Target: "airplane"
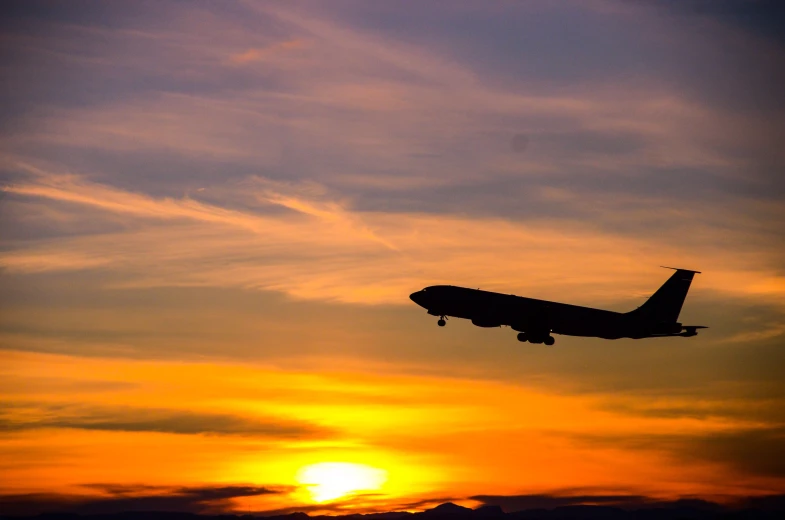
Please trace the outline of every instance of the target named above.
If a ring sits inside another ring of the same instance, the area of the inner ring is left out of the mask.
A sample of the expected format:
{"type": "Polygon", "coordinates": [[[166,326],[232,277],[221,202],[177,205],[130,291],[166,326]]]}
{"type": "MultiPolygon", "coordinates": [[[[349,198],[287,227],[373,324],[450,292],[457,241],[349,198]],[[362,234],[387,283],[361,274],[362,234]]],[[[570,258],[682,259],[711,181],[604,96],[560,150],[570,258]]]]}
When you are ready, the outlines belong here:
{"type": "Polygon", "coordinates": [[[694,275],[701,271],[665,267],[676,271],[643,305],[630,312],[622,313],[449,285],[437,285],[427,287],[410,295],[411,300],[427,310],[428,314],[439,317],[437,324],[441,327],[445,326],[448,317],[467,319],[477,326],[485,328],[507,326],[518,332],[517,339],[522,342],[550,345],[556,343],[553,334],[609,339],[630,338],[635,339],[659,337],[691,337],[697,335],[697,330],[709,327],[694,325],[683,325],[677,321],[694,275]]]}

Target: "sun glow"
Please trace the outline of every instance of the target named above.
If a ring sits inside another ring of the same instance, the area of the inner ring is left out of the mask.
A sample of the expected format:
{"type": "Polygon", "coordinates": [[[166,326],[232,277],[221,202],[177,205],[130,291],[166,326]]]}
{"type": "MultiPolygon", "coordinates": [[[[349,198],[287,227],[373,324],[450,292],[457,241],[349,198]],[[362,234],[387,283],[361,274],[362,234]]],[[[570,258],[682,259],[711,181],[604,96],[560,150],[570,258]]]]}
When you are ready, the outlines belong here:
{"type": "Polygon", "coordinates": [[[312,500],[319,503],[334,500],[361,491],[379,490],[387,480],[387,471],[362,464],[335,462],[325,462],[305,466],[298,471],[296,479],[299,483],[307,487],[310,493],[312,500]]]}

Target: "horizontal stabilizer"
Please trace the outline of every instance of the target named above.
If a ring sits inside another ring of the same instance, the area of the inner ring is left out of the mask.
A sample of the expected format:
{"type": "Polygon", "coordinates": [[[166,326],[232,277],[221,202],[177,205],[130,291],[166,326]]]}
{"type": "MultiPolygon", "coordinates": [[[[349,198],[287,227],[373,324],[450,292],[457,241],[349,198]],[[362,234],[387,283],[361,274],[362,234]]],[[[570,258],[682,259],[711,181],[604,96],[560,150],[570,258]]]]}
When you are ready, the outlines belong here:
{"type": "Polygon", "coordinates": [[[666,266],[661,266],[659,267],[678,271],[682,271],[692,273],[701,274],[701,271],[691,270],[666,266]]]}
{"type": "Polygon", "coordinates": [[[684,332],[681,333],[680,336],[688,337],[697,336],[697,329],[705,329],[709,327],[703,326],[683,325],[682,328],[684,332]]]}

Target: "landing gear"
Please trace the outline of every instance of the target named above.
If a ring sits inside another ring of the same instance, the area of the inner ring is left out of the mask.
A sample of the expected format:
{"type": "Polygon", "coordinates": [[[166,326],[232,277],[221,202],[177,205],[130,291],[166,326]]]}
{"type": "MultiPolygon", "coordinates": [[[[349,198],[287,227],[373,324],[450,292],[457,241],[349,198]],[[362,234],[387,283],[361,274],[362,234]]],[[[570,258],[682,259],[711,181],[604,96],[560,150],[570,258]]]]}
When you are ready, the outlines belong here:
{"type": "Polygon", "coordinates": [[[518,341],[523,342],[529,342],[533,344],[543,344],[550,346],[555,344],[555,338],[549,335],[545,337],[533,335],[528,335],[524,332],[520,332],[517,336],[518,341]]]}
{"type": "Polygon", "coordinates": [[[445,321],[444,317],[441,317],[438,321],[437,323],[439,327],[443,327],[446,325],[446,321],[445,321]]]}

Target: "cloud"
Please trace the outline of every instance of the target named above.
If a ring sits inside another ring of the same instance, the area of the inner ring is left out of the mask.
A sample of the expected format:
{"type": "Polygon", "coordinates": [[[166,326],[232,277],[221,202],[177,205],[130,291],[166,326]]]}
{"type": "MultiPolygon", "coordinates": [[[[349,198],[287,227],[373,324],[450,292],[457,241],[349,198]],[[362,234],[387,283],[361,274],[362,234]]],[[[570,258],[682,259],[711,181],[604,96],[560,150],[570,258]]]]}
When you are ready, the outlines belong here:
{"type": "Polygon", "coordinates": [[[728,465],[743,474],[752,475],[763,475],[785,479],[785,427],[773,427],[713,433],[709,435],[682,439],[677,453],[686,459],[698,459],[728,465]]]}
{"type": "Polygon", "coordinates": [[[779,337],[785,334],[785,324],[777,323],[772,323],[774,324],[763,325],[758,329],[750,331],[744,331],[727,338],[725,341],[739,343],[747,343],[760,341],[779,337]]]}
{"type": "MultiPolygon", "coordinates": [[[[760,415],[718,413],[700,416],[637,413],[653,403],[690,406],[674,398],[673,377],[646,359],[645,345],[632,360],[666,381],[659,393],[639,389],[575,390],[570,368],[554,368],[538,354],[482,341],[472,341],[482,364],[490,357],[516,374],[504,381],[492,373],[439,375],[451,372],[452,360],[435,344],[407,332],[412,350],[437,349],[431,371],[413,375],[423,358],[407,354],[405,342],[396,343],[405,362],[399,364],[385,348],[375,365],[356,356],[349,362],[332,348],[308,365],[305,357],[295,350],[296,369],[271,368],[246,361],[232,364],[186,362],[182,353],[169,362],[4,352],[5,370],[16,377],[7,383],[22,388],[52,374],[70,374],[79,381],[134,381],[136,387],[95,390],[58,388],[34,401],[3,392],[4,402],[19,403],[2,414],[9,444],[0,447],[4,471],[31,489],[47,489],[25,473],[26,464],[45,464],[50,480],[83,484],[87,475],[109,482],[137,481],[148,475],[150,463],[160,469],[151,484],[197,480],[228,474],[241,481],[253,481],[264,468],[276,468],[276,475],[291,475],[301,466],[323,460],[346,460],[372,464],[390,472],[390,486],[377,501],[365,497],[354,502],[381,508],[451,490],[451,496],[474,496],[492,480],[502,483],[482,494],[514,494],[521,489],[537,489],[542,494],[591,481],[606,487],[604,492],[574,492],[570,495],[714,495],[772,491],[779,483],[762,464],[759,473],[729,463],[752,455],[729,453],[727,443],[708,451],[688,444],[732,432],[745,432],[765,424],[776,430],[780,415],[762,409],[760,415]],[[633,410],[607,407],[622,395],[634,403],[633,410]],[[56,431],[36,429],[39,423],[68,428],[56,431]],[[183,413],[182,403],[188,402],[191,409],[183,413]]],[[[572,357],[590,387],[597,366],[613,363],[614,354],[580,345],[553,359],[572,357]]],[[[730,382],[708,392],[704,378],[693,376],[691,383],[699,388],[692,401],[721,400],[741,387],[730,382]]],[[[676,348],[652,349],[672,364],[682,363],[676,348]]],[[[774,431],[755,459],[759,465],[765,452],[777,454],[774,431]]],[[[758,398],[738,401],[737,409],[759,407],[758,398]]],[[[459,339],[447,343],[444,352],[466,348],[459,339]]],[[[373,346],[362,343],[357,347],[367,356],[373,346]]],[[[279,349],[288,347],[280,337],[274,342],[279,349]]]]}
{"type": "MultiPolygon", "coordinates": [[[[710,274],[701,276],[695,286],[723,292],[782,299],[784,286],[773,268],[779,248],[760,244],[758,256],[750,257],[720,255],[730,234],[699,225],[702,235],[689,252],[663,240],[604,232],[591,226],[548,219],[524,222],[440,215],[363,212],[329,198],[318,184],[286,184],[254,177],[238,189],[258,202],[253,209],[234,209],[189,198],[159,198],[93,183],[72,175],[57,175],[35,169],[35,176],[4,188],[9,195],[68,203],[74,211],[98,211],[125,218],[125,231],[90,234],[21,244],[0,255],[0,263],[10,271],[23,273],[96,268],[125,274],[121,286],[197,285],[247,287],[278,291],[300,298],[375,303],[407,303],[406,296],[415,288],[432,283],[457,280],[491,289],[500,287],[524,291],[541,290],[540,297],[570,289],[585,298],[620,299],[630,291],[649,295],[661,280],[646,281],[640,266],[655,263],[701,268],[710,274]],[[581,277],[565,277],[577,252],[583,259],[581,277]],[[489,279],[478,266],[494,265],[494,276],[489,279]],[[529,270],[537,270],[538,285],[524,274],[529,270]],[[270,212],[276,205],[290,212],[270,212]]],[[[739,233],[737,241],[750,240],[746,234],[739,233]]],[[[641,203],[630,211],[643,211],[641,203]]]]}
{"type": "Polygon", "coordinates": [[[778,425],[753,427],[729,427],[690,434],[633,434],[621,436],[612,435],[605,437],[579,435],[575,438],[595,446],[622,446],[639,450],[648,450],[667,454],[671,460],[691,464],[709,464],[726,469],[742,478],[756,477],[769,479],[772,486],[780,485],[785,477],[785,457],[785,429],[778,425]]]}
{"type": "MultiPolygon", "coordinates": [[[[227,78],[226,82],[205,92],[165,85],[123,102],[47,112],[47,117],[30,113],[28,131],[15,142],[17,149],[39,144],[122,151],[170,150],[204,159],[243,160],[274,169],[298,171],[306,164],[308,176],[353,174],[372,182],[376,176],[392,170],[396,177],[416,177],[415,172],[445,182],[470,175],[478,180],[498,173],[500,152],[512,134],[529,129],[540,144],[551,142],[549,149],[532,146],[527,160],[504,160],[519,173],[544,168],[572,178],[568,167],[617,170],[619,174],[654,165],[710,167],[719,172],[736,163],[726,149],[749,144],[760,138],[758,119],[708,109],[660,85],[626,87],[602,81],[589,88],[555,91],[546,85],[500,82],[477,73],[475,61],[445,56],[441,46],[434,49],[348,23],[324,12],[317,16],[288,8],[253,5],[246,14],[267,25],[313,39],[319,43],[308,47],[305,66],[296,61],[284,70],[262,71],[251,77],[235,78],[209,61],[198,61],[190,67],[209,71],[197,83],[210,82],[209,78],[227,78]],[[424,167],[406,159],[410,153],[439,153],[448,160],[424,167]],[[631,143],[639,152],[622,157],[615,153],[620,147],[629,151],[631,143]],[[566,134],[557,147],[553,146],[554,134],[566,134]],[[597,164],[598,153],[607,160],[597,164]],[[611,147],[612,135],[620,142],[611,147]]],[[[201,36],[204,28],[170,33],[126,31],[124,38],[153,41],[170,52],[152,64],[136,63],[136,73],[170,78],[182,68],[160,66],[215,52],[201,36]]],[[[189,23],[214,29],[236,23],[233,11],[206,14],[195,8],[189,23]]],[[[257,43],[260,37],[240,24],[226,33],[237,33],[240,41],[257,43]]],[[[266,41],[258,49],[289,47],[302,38],[295,37],[274,43],[266,41]]],[[[92,37],[118,38],[109,32],[92,37]]],[[[218,52],[229,45],[219,38],[218,52]]],[[[654,184],[651,173],[641,175],[654,184]]],[[[749,168],[740,175],[749,179],[749,168]]]]}
{"type": "Polygon", "coordinates": [[[291,40],[273,44],[264,48],[251,48],[239,53],[234,54],[230,57],[230,61],[236,64],[246,64],[262,60],[267,56],[276,52],[293,50],[303,47],[304,42],[300,40],[291,40]]]}
{"type": "MultiPolygon", "coordinates": [[[[65,513],[87,515],[108,515],[150,511],[209,515],[239,514],[234,500],[288,494],[293,490],[284,486],[266,487],[237,485],[214,486],[174,487],[143,485],[94,484],[83,486],[101,495],[75,494],[12,494],[0,495],[0,503],[7,514],[25,516],[46,513],[65,513]]],[[[664,510],[678,510],[677,515],[700,513],[727,513],[748,509],[770,512],[783,511],[783,495],[740,497],[724,504],[690,497],[667,500],[641,495],[619,494],[574,494],[574,490],[567,490],[564,494],[520,495],[476,495],[465,499],[434,496],[411,501],[373,505],[359,509],[366,514],[381,513],[387,518],[407,518],[417,514],[410,511],[426,511],[424,516],[440,516],[449,510],[457,510],[462,516],[484,518],[489,513],[478,509],[476,515],[470,515],[472,510],[455,505],[455,503],[479,502],[483,506],[498,506],[504,512],[553,510],[578,506],[595,506],[579,510],[586,514],[622,516],[620,509],[633,512],[659,510],[660,515],[669,515],[664,510]]],[[[332,515],[340,518],[357,516],[359,499],[372,499],[381,497],[366,496],[346,499],[324,504],[301,504],[283,508],[259,510],[254,513],[279,518],[301,514],[332,515]]],[[[560,516],[569,515],[568,510],[562,510],[560,516]]]]}
{"type": "Polygon", "coordinates": [[[781,31],[777,30],[777,22],[782,20],[785,15],[785,9],[780,1],[772,0],[759,0],[739,2],[731,0],[716,0],[712,1],[698,0],[687,0],[685,1],[676,1],[654,2],[658,7],[668,9],[675,13],[715,19],[728,25],[748,31],[752,36],[769,38],[781,45],[785,45],[781,31]]]}
{"type": "MultiPolygon", "coordinates": [[[[500,506],[505,512],[511,512],[538,509],[552,510],[560,507],[581,506],[606,506],[631,511],[679,509],[678,510],[690,509],[708,513],[730,512],[745,509],[753,509],[765,511],[783,511],[783,495],[778,494],[744,497],[718,497],[720,502],[687,496],[670,500],[651,496],[627,494],[603,494],[599,492],[591,493],[592,490],[565,490],[561,493],[517,495],[478,495],[469,498],[479,501],[484,505],[500,506]]],[[[607,510],[598,509],[597,514],[609,514],[607,510]]],[[[683,515],[683,511],[675,514],[683,515]]]]}
{"type": "MultiPolygon", "coordinates": [[[[145,78],[131,96],[102,103],[56,103],[45,111],[31,111],[4,149],[27,161],[41,157],[55,166],[42,169],[58,175],[76,165],[85,175],[58,183],[49,177],[12,186],[18,196],[45,198],[14,213],[14,233],[33,233],[30,219],[41,225],[45,209],[70,201],[84,207],[67,213],[102,221],[108,216],[127,230],[130,218],[196,222],[209,226],[150,228],[71,242],[15,244],[2,260],[11,272],[40,273],[79,268],[118,272],[137,260],[132,251],[161,249],[159,242],[174,244],[157,265],[145,265],[119,285],[214,285],[277,290],[296,297],[362,302],[403,302],[411,289],[437,279],[487,285],[506,278],[506,290],[530,289],[520,273],[535,266],[549,282],[576,264],[554,259],[571,253],[580,236],[643,265],[671,264],[675,259],[719,275],[712,287],[728,288],[731,280],[742,280],[735,292],[778,299],[782,293],[777,235],[785,216],[766,181],[773,170],[759,158],[779,153],[765,118],[712,106],[684,95],[680,81],[643,81],[621,65],[602,80],[592,76],[565,86],[541,67],[525,81],[481,68],[487,57],[454,51],[467,34],[456,35],[443,23],[425,37],[405,20],[405,37],[368,23],[377,8],[357,7],[326,10],[252,4],[224,10],[193,9],[167,30],[141,16],[138,27],[115,32],[71,27],[68,40],[79,50],[95,38],[128,50],[119,59],[133,77],[145,78]],[[460,244],[462,228],[471,230],[463,247],[427,248],[407,242],[405,234],[460,244]],[[531,247],[498,247],[479,231],[496,227],[515,230],[502,239],[531,247]],[[491,281],[449,263],[475,265],[507,264],[491,281]],[[276,55],[275,67],[238,67],[226,61],[232,54],[242,61],[276,55]],[[525,154],[509,154],[508,139],[522,131],[531,137],[525,154]],[[301,191],[308,182],[325,187],[330,195],[320,198],[301,191]],[[284,207],[312,220],[272,214],[269,205],[284,207]],[[243,186],[252,177],[267,179],[270,189],[243,186]],[[441,256],[444,267],[420,262],[433,253],[441,256]],[[181,198],[196,181],[209,190],[181,198]],[[250,18],[271,32],[249,30],[243,21],[250,18]],[[209,252],[210,244],[234,253],[224,258],[209,252]],[[235,233],[205,228],[219,223],[233,226],[235,233]],[[511,262],[497,260],[507,254],[521,262],[517,274],[511,262]],[[176,262],[199,264],[173,274],[176,262]],[[332,246],[307,231],[319,229],[332,246]],[[378,252],[372,242],[401,254],[378,252]],[[133,56],[158,55],[150,64],[133,56]],[[730,249],[740,252],[734,260],[721,253],[730,249]],[[379,288],[381,274],[394,279],[379,288]],[[553,247],[548,259],[536,252],[553,247]]],[[[566,19],[560,8],[510,7],[504,17],[526,24],[532,9],[542,25],[566,19]]],[[[421,8],[427,16],[471,17],[486,30],[490,22],[465,5],[450,12],[421,8]]],[[[632,15],[647,49],[664,45],[646,40],[655,23],[637,8],[632,15]]],[[[591,267],[594,287],[570,287],[581,294],[597,296],[597,284],[612,281],[591,267]]],[[[574,53],[527,51],[520,64],[574,53]]],[[[583,247],[578,252],[599,262],[614,259],[583,247]]],[[[609,23],[581,7],[592,28],[609,23]]],[[[90,70],[101,78],[111,75],[103,65],[90,70]]],[[[41,39],[39,47],[61,43],[41,39]]],[[[613,37],[631,36],[616,28],[613,37]]]]}
{"type": "Polygon", "coordinates": [[[574,494],[566,492],[564,494],[552,493],[554,494],[504,495],[480,495],[469,497],[473,500],[477,500],[484,505],[500,506],[505,512],[512,512],[537,509],[543,509],[550,510],[562,507],[591,505],[592,506],[605,506],[630,510],[635,510],[659,508],[680,508],[689,507],[701,510],[718,511],[722,509],[721,505],[713,502],[697,499],[691,499],[663,500],[643,495],[625,494],[574,494]]]}
{"type": "Polygon", "coordinates": [[[154,432],[190,435],[199,434],[244,435],[283,439],[318,438],[328,436],[332,433],[326,428],[302,421],[265,417],[252,417],[208,412],[171,409],[97,405],[81,405],[66,403],[53,404],[21,402],[3,403],[0,409],[0,431],[15,432],[30,430],[60,428],[107,431],[132,432],[154,432]]]}
{"type": "Polygon", "coordinates": [[[147,485],[97,485],[87,486],[101,494],[64,494],[48,493],[8,494],[0,495],[0,505],[6,515],[28,515],[58,512],[67,512],[85,515],[108,514],[123,512],[154,511],[165,511],[204,514],[225,512],[232,508],[232,499],[277,494],[286,492],[287,488],[274,488],[238,485],[190,487],[171,487],[147,485]]]}

